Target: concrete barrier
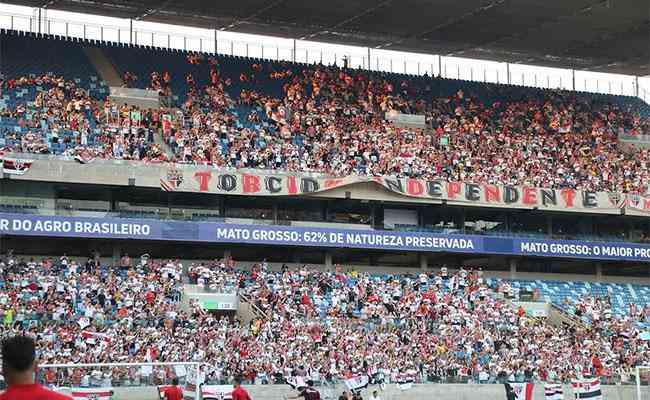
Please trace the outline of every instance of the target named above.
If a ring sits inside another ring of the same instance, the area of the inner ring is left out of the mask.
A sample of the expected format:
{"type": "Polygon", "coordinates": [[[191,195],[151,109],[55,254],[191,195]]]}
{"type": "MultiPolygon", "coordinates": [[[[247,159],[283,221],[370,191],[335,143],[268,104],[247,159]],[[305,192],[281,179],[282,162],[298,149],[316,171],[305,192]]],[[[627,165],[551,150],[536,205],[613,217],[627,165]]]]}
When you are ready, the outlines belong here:
{"type": "MultiPolygon", "coordinates": [[[[395,385],[388,385],[385,391],[380,393],[381,400],[505,400],[505,393],[504,386],[499,384],[422,384],[413,386],[410,390],[402,391],[395,385]]],[[[254,400],[281,400],[287,395],[293,395],[297,393],[286,385],[243,385],[254,400]]],[[[138,388],[115,388],[115,400],[157,400],[157,389],[153,387],[140,387],[138,388]]],[[[623,386],[602,386],[604,400],[636,400],[636,387],[631,385],[623,386]]],[[[323,400],[328,398],[336,400],[345,389],[342,385],[329,389],[319,388],[323,400]]],[[[532,400],[544,400],[544,384],[535,384],[532,400]]],[[[564,385],[564,400],[574,400],[570,385],[564,385]]],[[[370,387],[369,391],[364,389],[363,398],[368,399],[374,387],[370,387]]]]}

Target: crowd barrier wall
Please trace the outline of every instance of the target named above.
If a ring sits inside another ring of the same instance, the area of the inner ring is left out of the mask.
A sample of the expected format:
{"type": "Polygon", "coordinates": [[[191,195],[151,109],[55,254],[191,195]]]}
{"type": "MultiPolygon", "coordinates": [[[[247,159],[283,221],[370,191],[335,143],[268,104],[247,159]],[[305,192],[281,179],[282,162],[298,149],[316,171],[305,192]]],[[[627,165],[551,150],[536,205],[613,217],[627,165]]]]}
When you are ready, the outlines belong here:
{"type": "MultiPolygon", "coordinates": [[[[497,400],[506,399],[504,386],[500,384],[422,384],[413,386],[410,390],[402,391],[395,385],[388,385],[385,391],[380,393],[381,400],[497,400]]],[[[288,385],[243,385],[254,400],[278,400],[288,396],[297,395],[288,385]]],[[[157,399],[157,391],[155,387],[140,387],[136,388],[115,388],[116,398],[122,400],[152,400],[157,399]]],[[[636,387],[632,385],[623,385],[621,386],[602,386],[603,398],[607,400],[636,400],[636,387]]],[[[535,384],[533,394],[533,400],[544,400],[544,384],[535,384]]],[[[564,400],[574,400],[573,394],[569,385],[564,385],[564,400]]],[[[342,385],[338,385],[330,391],[335,400],[345,389],[342,385]]],[[[370,394],[366,389],[363,394],[364,399],[369,398],[370,394]]],[[[322,399],[325,390],[321,389],[322,399]]]]}

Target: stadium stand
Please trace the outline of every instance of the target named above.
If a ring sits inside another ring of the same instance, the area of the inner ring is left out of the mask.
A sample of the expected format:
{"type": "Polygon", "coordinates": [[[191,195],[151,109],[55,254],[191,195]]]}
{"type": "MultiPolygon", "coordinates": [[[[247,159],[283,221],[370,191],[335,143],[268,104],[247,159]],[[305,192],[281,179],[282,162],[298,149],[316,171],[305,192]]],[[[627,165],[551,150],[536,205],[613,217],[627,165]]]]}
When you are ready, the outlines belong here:
{"type": "MultiPolygon", "coordinates": [[[[117,266],[108,266],[92,256],[83,264],[67,257],[24,260],[9,254],[0,263],[2,274],[0,299],[4,332],[28,332],[40,339],[42,363],[187,361],[187,354],[214,367],[206,375],[207,382],[224,383],[241,374],[250,383],[282,383],[295,374],[319,381],[337,381],[358,374],[383,374],[391,382],[413,377],[417,382],[443,382],[566,381],[577,374],[594,373],[611,382],[629,382],[633,367],[650,361],[648,342],[640,339],[641,326],[650,322],[649,286],[540,281],[532,282],[485,278],[481,269],[402,275],[344,272],[340,266],[328,272],[305,267],[295,270],[271,271],[266,263],[255,265],[249,271],[239,270],[232,258],[188,265],[189,276],[184,278],[182,262],[173,260],[154,260],[145,255],[135,262],[125,255],[117,266]],[[248,327],[205,311],[197,303],[183,299],[183,279],[222,292],[236,290],[258,311],[248,327]],[[529,316],[509,303],[517,297],[517,288],[541,289],[542,294],[589,321],[588,328],[554,326],[544,318],[529,316]]],[[[143,376],[140,368],[103,369],[46,370],[45,381],[52,385],[105,386],[160,384],[173,377],[174,371],[167,368],[162,376],[143,376]]]]}
{"type": "Polygon", "coordinates": [[[116,104],[99,105],[105,90],[84,58],[82,43],[23,36],[13,32],[4,32],[4,41],[17,44],[2,47],[6,58],[10,59],[3,96],[3,135],[8,146],[26,151],[49,152],[82,152],[88,146],[94,155],[110,158],[173,160],[219,166],[324,172],[334,175],[392,175],[555,188],[568,187],[599,191],[646,194],[649,173],[647,148],[625,153],[618,148],[618,134],[639,135],[650,133],[647,104],[628,97],[584,94],[361,71],[331,67],[281,63],[235,57],[210,57],[200,54],[101,43],[101,47],[132,85],[171,93],[180,108],[161,110],[132,110],[116,104]],[[39,126],[38,82],[17,74],[19,65],[31,62],[20,52],[22,40],[69,54],[72,61],[81,59],[76,68],[47,69],[36,60],[25,70],[37,76],[64,76],[67,88],[64,100],[46,104],[65,119],[61,127],[39,126]],[[422,130],[395,127],[384,119],[384,112],[425,113],[430,128],[422,130]],[[174,153],[166,155],[153,141],[160,131],[174,153]],[[76,110],[79,101],[85,101],[85,113],[68,115],[71,100],[76,110]],[[91,91],[83,94],[72,89],[74,84],[91,91]],[[116,135],[115,118],[123,130],[116,135]],[[158,65],[169,69],[160,72],[158,65]]]}
{"type": "MultiPolygon", "coordinates": [[[[566,383],[592,375],[611,385],[635,385],[635,367],[650,365],[650,286],[647,279],[650,228],[641,195],[650,196],[650,148],[620,146],[619,137],[650,136],[650,106],[638,98],[477,82],[202,53],[0,30],[0,154],[34,155],[51,174],[23,180],[29,169],[3,169],[0,184],[0,316],[2,335],[23,334],[37,337],[41,364],[200,362],[203,383],[228,385],[241,376],[246,384],[288,384],[298,377],[327,385],[366,375],[374,383],[566,383]],[[585,196],[581,208],[540,210],[531,203],[509,209],[511,203],[465,205],[432,198],[407,198],[379,187],[364,192],[373,182],[355,182],[356,190],[337,197],[293,189],[267,196],[227,190],[176,191],[184,179],[203,182],[198,174],[213,170],[287,172],[289,186],[303,173],[330,177],[381,176],[533,188],[573,189],[602,193],[611,204],[591,209],[585,196]],[[158,94],[165,105],[154,109],[116,103],[90,54],[99,55],[124,88],[142,89],[158,94]],[[406,235],[421,232],[422,247],[354,246],[334,245],[327,235],[362,232],[374,242],[406,235]],[[234,262],[231,246],[259,261],[270,247],[302,267],[272,267],[265,261],[234,262]],[[209,308],[188,294],[236,294],[242,308],[209,308]],[[377,258],[394,269],[391,273],[359,271],[336,264],[336,255],[367,260],[371,271],[377,258]],[[65,168],[85,168],[96,158],[106,182],[82,182],[64,174],[65,168]],[[314,226],[312,241],[281,246],[270,239],[314,226]],[[391,113],[424,115],[424,128],[402,126],[388,120],[391,113]],[[160,259],[154,251],[132,260],[120,247],[140,247],[140,243],[180,258],[160,259]],[[527,312],[521,292],[552,309],[560,318],[527,312]],[[593,267],[596,281],[563,280],[562,271],[593,267]],[[94,245],[113,250],[112,262],[96,254],[83,260],[76,257],[94,245]],[[253,240],[227,238],[231,228],[267,236],[253,240]],[[561,244],[559,252],[521,250],[526,244],[561,244]],[[466,240],[470,247],[428,245],[423,240],[466,240]],[[50,257],[21,258],[6,250],[15,243],[27,254],[57,254],[50,257]],[[601,279],[620,265],[617,277],[632,271],[625,279],[601,279]],[[137,168],[159,168],[152,176],[139,176],[137,168]],[[584,229],[564,229],[586,215],[584,229]],[[590,251],[573,251],[578,239],[593,241],[579,244],[590,251]],[[526,278],[529,271],[558,279],[526,278]],[[225,255],[211,261],[197,261],[202,255],[225,255]],[[75,256],[65,255],[57,246],[74,248],[75,256]],[[326,266],[301,261],[323,257],[326,266]],[[406,262],[411,272],[417,261],[418,273],[400,271],[406,262]],[[394,222],[408,213],[408,224],[394,222]],[[592,251],[612,247],[607,254],[592,251]],[[384,220],[391,206],[391,223],[384,220]]],[[[39,370],[41,381],[53,387],[100,388],[165,385],[180,374],[174,367],[65,367],[39,370]]]]}

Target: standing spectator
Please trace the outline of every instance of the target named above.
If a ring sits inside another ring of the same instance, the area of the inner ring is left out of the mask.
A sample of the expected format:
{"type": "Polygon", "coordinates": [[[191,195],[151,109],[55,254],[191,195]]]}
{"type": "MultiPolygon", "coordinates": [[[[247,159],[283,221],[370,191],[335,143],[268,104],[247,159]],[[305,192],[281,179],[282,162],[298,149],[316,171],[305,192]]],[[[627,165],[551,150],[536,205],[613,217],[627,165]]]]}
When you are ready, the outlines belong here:
{"type": "Polygon", "coordinates": [[[8,386],[8,390],[0,395],[0,400],[25,400],[29,399],[48,400],[70,400],[71,398],[62,394],[48,390],[35,382],[35,374],[37,370],[36,350],[35,341],[31,338],[24,336],[16,336],[5,339],[2,343],[2,365],[4,378],[8,386]]]}
{"type": "Polygon", "coordinates": [[[165,389],[164,392],[164,400],[182,400],[183,398],[183,394],[182,389],[178,386],[179,382],[177,377],[172,380],[172,386],[165,389]]]}
{"type": "Polygon", "coordinates": [[[235,388],[232,393],[232,400],[252,400],[247,391],[241,387],[241,378],[237,377],[234,381],[234,388],[235,388]]]}

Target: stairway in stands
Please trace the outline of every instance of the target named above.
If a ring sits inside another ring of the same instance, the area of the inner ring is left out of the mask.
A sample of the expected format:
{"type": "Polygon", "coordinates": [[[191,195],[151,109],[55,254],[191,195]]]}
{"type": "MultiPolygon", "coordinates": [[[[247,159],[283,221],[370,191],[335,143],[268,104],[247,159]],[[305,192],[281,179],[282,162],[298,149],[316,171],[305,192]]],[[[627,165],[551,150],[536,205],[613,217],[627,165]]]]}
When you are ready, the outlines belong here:
{"type": "Polygon", "coordinates": [[[84,46],[83,50],[86,55],[97,71],[103,80],[107,83],[109,87],[120,87],[122,84],[122,79],[114,66],[99,47],[91,46],[84,46]]]}

